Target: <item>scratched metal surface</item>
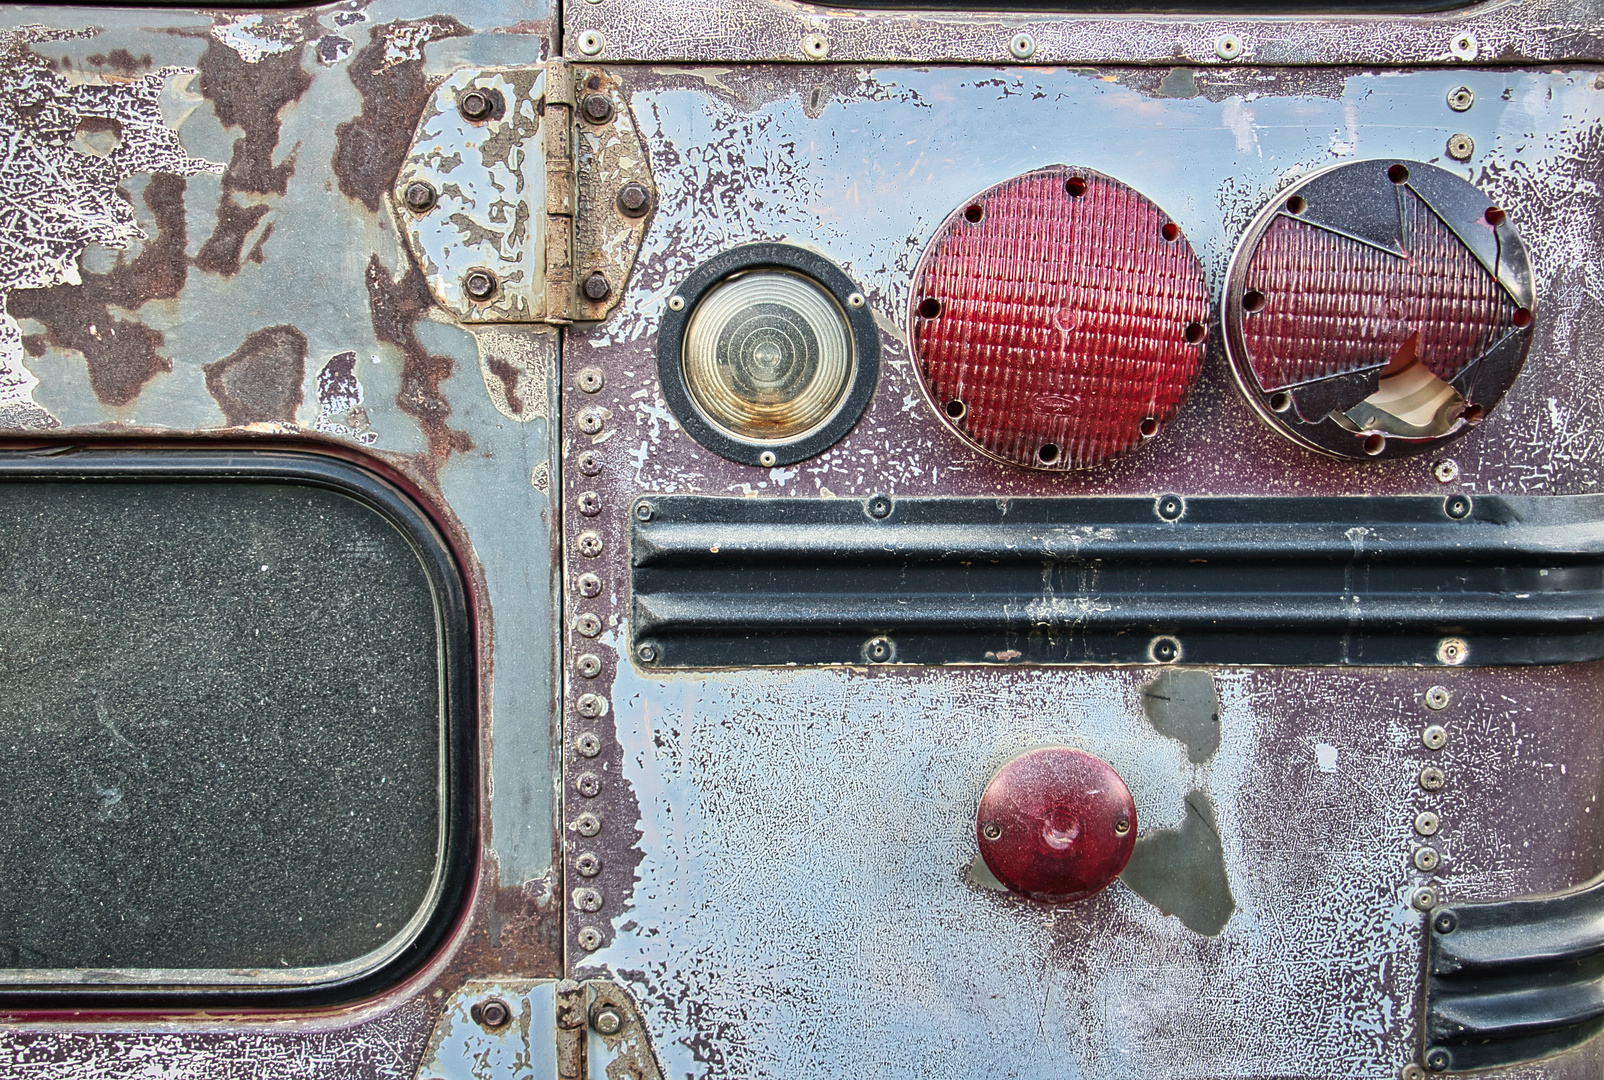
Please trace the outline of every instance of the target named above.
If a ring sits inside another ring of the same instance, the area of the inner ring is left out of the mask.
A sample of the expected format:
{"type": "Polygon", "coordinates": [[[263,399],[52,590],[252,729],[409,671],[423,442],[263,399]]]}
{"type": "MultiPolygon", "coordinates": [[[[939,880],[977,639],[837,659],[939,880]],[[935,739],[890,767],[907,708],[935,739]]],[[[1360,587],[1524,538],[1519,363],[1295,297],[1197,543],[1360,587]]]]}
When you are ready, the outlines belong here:
{"type": "Polygon", "coordinates": [[[1256,64],[1457,65],[1476,60],[1503,64],[1596,61],[1604,56],[1604,35],[1596,0],[1499,0],[1425,14],[1310,18],[1241,15],[1129,17],[1085,14],[849,11],[785,0],[591,0],[564,5],[564,49],[569,58],[586,60],[717,63],[764,61],[852,63],[1121,64],[1244,66],[1256,64]],[[1031,40],[1024,56],[1012,51],[1021,32],[1031,40]],[[1222,38],[1235,41],[1236,51],[1219,49],[1222,38]]]}
{"type": "Polygon", "coordinates": [[[0,1034],[0,1075],[74,1080],[108,1076],[413,1078],[437,1015],[466,977],[548,977],[559,971],[559,909],[554,897],[552,740],[555,544],[553,420],[557,336],[536,327],[464,328],[432,307],[425,282],[409,259],[386,201],[434,82],[459,67],[537,64],[550,53],[554,16],[543,0],[452,3],[449,12],[414,0],[380,0],[270,13],[10,6],[0,19],[0,294],[0,430],[32,442],[196,437],[361,454],[433,505],[467,569],[478,622],[482,868],[465,917],[449,946],[406,985],[369,1002],[286,1017],[225,1008],[173,1016],[6,1012],[0,1034]]]}
{"type": "MultiPolygon", "coordinates": [[[[649,673],[629,660],[627,510],[636,495],[676,491],[757,496],[1210,494],[1563,493],[1598,491],[1604,244],[1604,80],[1593,71],[1069,71],[760,67],[630,69],[628,85],[662,199],[628,292],[609,322],[573,332],[564,355],[563,416],[597,408],[607,421],[593,437],[564,420],[566,506],[593,492],[601,512],[567,524],[567,734],[595,730],[603,749],[591,759],[565,748],[565,852],[599,855],[595,877],[568,876],[570,972],[615,977],[635,993],[666,1074],[692,1076],[1394,1076],[1412,1058],[1421,926],[1408,897],[1428,881],[1451,900],[1557,889],[1599,873],[1601,755],[1594,707],[1604,670],[1224,670],[1212,673],[1220,705],[1218,749],[1205,753],[1157,728],[1142,702],[1150,671],[989,667],[649,673]],[[1001,465],[964,448],[929,410],[910,366],[904,331],[913,266],[939,222],[977,190],[1059,161],[1103,171],[1141,190],[1185,228],[1216,298],[1237,233],[1285,181],[1335,161],[1394,156],[1449,164],[1442,147],[1455,132],[1472,134],[1478,154],[1462,171],[1508,209],[1534,256],[1540,322],[1526,373],[1481,428],[1446,451],[1461,467],[1452,485],[1432,478],[1432,457],[1358,465],[1319,458],[1274,436],[1238,398],[1214,337],[1201,382],[1170,428],[1127,458],[1085,473],[1044,475],[1001,465]],[[790,468],[752,469],[710,455],[677,428],[654,383],[655,324],[668,296],[699,261],[742,241],[787,239],[834,258],[864,290],[881,326],[882,380],[865,417],[837,447],[790,468]],[[986,780],[1012,754],[1042,740],[1077,744],[1116,763],[1137,800],[1140,835],[1132,876],[1090,901],[1055,911],[996,892],[974,870],[973,811],[986,780]],[[1444,815],[1436,874],[1413,870],[1414,815],[1428,807],[1444,815]],[[1449,774],[1447,789],[1428,796],[1417,777],[1429,759],[1449,774]],[[1443,752],[1424,750],[1419,732],[1435,718],[1451,732],[1443,752]],[[574,699],[588,691],[608,700],[601,719],[581,720],[574,699]],[[1444,97],[1463,82],[1478,96],[1470,113],[1452,113],[1444,97]],[[1452,690],[1449,710],[1430,714],[1421,695],[1438,682],[1452,690]],[[587,395],[573,378],[585,366],[602,370],[606,387],[587,395]],[[600,911],[581,911],[575,886],[600,892],[600,911]],[[594,599],[574,589],[587,570],[604,582],[594,599]],[[600,555],[579,553],[580,529],[601,537],[600,555]],[[585,810],[602,820],[591,839],[573,826],[585,810]],[[594,679],[576,671],[584,652],[603,660],[594,679]],[[600,618],[599,638],[575,631],[581,614],[600,618]],[[600,779],[592,798],[573,783],[585,771],[600,779]],[[1176,886],[1181,867],[1203,898],[1176,886]]],[[[1601,1053],[1590,1047],[1507,1075],[1554,1078],[1597,1074],[1601,1053]]]]}

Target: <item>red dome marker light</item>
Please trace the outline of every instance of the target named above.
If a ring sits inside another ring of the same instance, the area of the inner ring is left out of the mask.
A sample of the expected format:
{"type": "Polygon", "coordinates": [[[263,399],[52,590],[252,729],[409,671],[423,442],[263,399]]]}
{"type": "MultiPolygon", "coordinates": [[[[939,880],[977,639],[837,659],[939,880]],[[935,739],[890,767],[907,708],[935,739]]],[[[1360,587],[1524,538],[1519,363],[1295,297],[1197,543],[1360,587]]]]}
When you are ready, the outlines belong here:
{"type": "Polygon", "coordinates": [[[986,787],[977,813],[977,837],[981,854],[993,874],[1009,889],[1035,899],[1052,902],[1078,901],[1103,889],[1119,875],[1131,856],[1136,836],[1136,811],[1129,789],[1111,765],[1088,753],[1063,746],[1030,750],[1001,767],[986,787]]]}

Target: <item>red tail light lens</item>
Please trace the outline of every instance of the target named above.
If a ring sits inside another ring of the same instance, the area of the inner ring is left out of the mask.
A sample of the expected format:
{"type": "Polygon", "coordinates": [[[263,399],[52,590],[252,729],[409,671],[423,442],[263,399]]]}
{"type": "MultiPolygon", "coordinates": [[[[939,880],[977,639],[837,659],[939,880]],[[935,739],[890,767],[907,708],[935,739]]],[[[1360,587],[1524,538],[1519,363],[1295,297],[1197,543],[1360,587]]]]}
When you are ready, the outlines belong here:
{"type": "Polygon", "coordinates": [[[1473,186],[1444,170],[1416,162],[1366,161],[1316,173],[1276,199],[1250,227],[1233,260],[1226,298],[1227,347],[1238,382],[1270,424],[1303,444],[1345,457],[1388,456],[1418,451],[1472,428],[1504,396],[1521,368],[1531,335],[1533,298],[1530,268],[1523,247],[1504,214],[1473,186]]]}
{"type": "Polygon", "coordinates": [[[1131,449],[1157,433],[1175,415],[1198,375],[1207,334],[1208,300],[1200,264],[1177,224],[1133,188],[1091,170],[1056,166],[1029,173],[990,188],[951,214],[936,233],[917,270],[911,300],[911,340],[927,392],[939,415],[966,441],[990,456],[1018,465],[1057,470],[1086,468],[1131,449]]]}

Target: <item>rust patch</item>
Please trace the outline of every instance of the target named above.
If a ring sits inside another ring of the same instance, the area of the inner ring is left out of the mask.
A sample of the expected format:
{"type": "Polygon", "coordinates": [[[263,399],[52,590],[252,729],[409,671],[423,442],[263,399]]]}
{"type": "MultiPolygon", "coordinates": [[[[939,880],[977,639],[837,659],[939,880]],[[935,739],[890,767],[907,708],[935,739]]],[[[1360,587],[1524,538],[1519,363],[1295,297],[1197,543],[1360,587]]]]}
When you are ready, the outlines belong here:
{"type": "Polygon", "coordinates": [[[44,325],[53,345],[78,351],[85,357],[91,386],[99,401],[114,408],[129,404],[156,374],[172,371],[172,359],[159,353],[165,336],[140,322],[112,317],[110,306],[135,312],[148,301],[176,298],[187,277],[185,204],[186,179],[167,173],[155,173],[149,181],[142,199],[154,217],[154,233],[131,262],[120,252],[115,267],[103,274],[84,273],[82,285],[37,289],[20,289],[10,294],[9,309],[16,318],[31,318],[44,325]]]}
{"type": "Polygon", "coordinates": [[[454,18],[443,16],[420,20],[398,21],[372,28],[369,44],[354,55],[348,65],[349,76],[363,98],[361,115],[336,127],[336,148],[332,163],[342,193],[376,213],[409,152],[414,130],[430,95],[423,75],[423,47],[429,40],[464,36],[470,31],[454,18]]]}
{"type": "Polygon", "coordinates": [[[449,357],[429,353],[417,336],[415,323],[428,312],[432,301],[426,281],[417,269],[409,266],[400,279],[393,278],[376,256],[371,256],[366,275],[372,321],[377,340],[397,347],[403,355],[401,386],[395,401],[402,411],[416,418],[428,441],[431,458],[442,463],[453,452],[467,452],[475,446],[467,432],[449,427],[450,406],[439,391],[440,384],[451,375],[455,362],[449,357]]]}
{"type": "Polygon", "coordinates": [[[485,362],[488,368],[501,384],[509,407],[516,414],[522,414],[524,406],[517,389],[522,372],[500,357],[488,357],[485,362]]]}
{"type": "Polygon", "coordinates": [[[245,62],[235,50],[214,40],[199,60],[200,90],[204,98],[212,103],[219,123],[243,132],[234,144],[232,156],[221,181],[224,190],[283,195],[294,169],[297,145],[281,164],[272,162],[280,136],[280,112],[288,104],[299,99],[311,85],[311,77],[302,68],[303,46],[264,56],[255,63],[245,62]]]}
{"type": "Polygon", "coordinates": [[[308,345],[307,335],[291,325],[279,325],[252,332],[236,351],[223,359],[203,367],[207,389],[222,409],[229,426],[276,422],[293,423],[302,400],[308,345]]]}
{"type": "MultiPolygon", "coordinates": [[[[226,191],[219,205],[217,223],[212,234],[199,250],[193,262],[198,269],[227,276],[237,273],[241,266],[242,251],[248,235],[270,210],[266,205],[239,206],[226,191]]],[[[252,258],[260,263],[260,248],[272,226],[268,226],[252,251],[252,258]]]]}

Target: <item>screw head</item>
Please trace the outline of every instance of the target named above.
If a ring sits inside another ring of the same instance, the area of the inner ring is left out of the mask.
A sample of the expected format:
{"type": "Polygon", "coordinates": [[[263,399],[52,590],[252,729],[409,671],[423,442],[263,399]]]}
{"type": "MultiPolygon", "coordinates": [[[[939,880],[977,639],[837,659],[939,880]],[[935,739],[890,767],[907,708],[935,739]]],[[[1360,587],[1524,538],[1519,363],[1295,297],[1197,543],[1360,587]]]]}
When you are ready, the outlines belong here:
{"type": "Polygon", "coordinates": [[[475,88],[463,94],[459,99],[459,109],[462,116],[472,122],[482,122],[494,117],[499,96],[493,91],[475,88]]]}
{"type": "Polygon", "coordinates": [[[1156,661],[1162,663],[1172,663],[1180,657],[1180,644],[1176,639],[1169,637],[1162,637],[1154,640],[1150,647],[1151,656],[1156,661]]]}
{"type": "Polygon", "coordinates": [[[600,931],[593,927],[585,927],[580,929],[577,935],[577,941],[580,947],[588,951],[594,951],[602,945],[602,937],[600,931]]]}
{"type": "Polygon", "coordinates": [[[595,853],[585,852],[576,856],[574,865],[576,870],[584,877],[595,877],[601,870],[601,860],[595,853]]]}
{"type": "Polygon", "coordinates": [[[1440,861],[1439,853],[1434,849],[1429,847],[1420,847],[1414,852],[1413,863],[1418,870],[1429,874],[1438,868],[1440,861]]]}
{"type": "Polygon", "coordinates": [[[493,273],[485,269],[472,269],[464,276],[464,289],[469,298],[476,302],[485,302],[492,298],[497,290],[497,279],[493,273]]]}
{"type": "Polygon", "coordinates": [[[605,376],[600,369],[593,367],[588,367],[581,370],[577,375],[576,384],[581,391],[587,394],[595,394],[605,387],[605,376]]]}
{"type": "Polygon", "coordinates": [[[602,470],[602,462],[600,453],[592,448],[582,452],[578,458],[578,467],[581,474],[587,476],[598,476],[602,470]]]}
{"type": "Polygon", "coordinates": [[[619,1033],[625,1024],[620,1013],[613,1006],[603,1006],[595,1011],[591,1018],[591,1025],[599,1034],[610,1037],[619,1033]]]}
{"type": "Polygon", "coordinates": [[[1457,462],[1451,459],[1442,459],[1432,465],[1433,476],[1440,482],[1449,483],[1457,479],[1460,470],[1457,462]]]}
{"type": "Polygon", "coordinates": [[[892,510],[892,503],[889,497],[882,495],[877,495],[870,498],[867,503],[867,510],[870,516],[877,519],[883,519],[889,516],[892,510]]]}
{"type": "Polygon", "coordinates": [[[1462,639],[1450,638],[1440,642],[1438,650],[1438,658],[1441,663],[1451,666],[1457,666],[1464,663],[1468,655],[1468,647],[1462,639]]]}
{"type": "Polygon", "coordinates": [[[634,512],[634,516],[636,520],[644,523],[652,520],[654,516],[654,509],[650,502],[644,501],[640,501],[635,505],[634,512]]]}
{"type": "Polygon", "coordinates": [[[610,99],[605,94],[587,94],[581,102],[581,113],[589,121],[596,124],[603,124],[611,120],[614,114],[614,107],[610,99]]]}
{"type": "Polygon", "coordinates": [[[582,887],[574,890],[572,895],[574,906],[580,911],[593,913],[600,910],[603,905],[603,897],[601,891],[592,887],[582,887]]]}
{"type": "Polygon", "coordinates": [[[600,779],[595,773],[585,772],[575,779],[575,787],[579,794],[587,798],[594,798],[599,794],[601,783],[600,779]]]}
{"type": "Polygon", "coordinates": [[[600,674],[603,665],[599,657],[593,654],[583,654],[578,659],[576,663],[577,670],[582,677],[593,678],[600,674]]]}
{"type": "Polygon", "coordinates": [[[579,615],[575,622],[575,629],[582,636],[592,638],[598,636],[602,628],[602,624],[600,618],[591,612],[579,615]]]}
{"type": "Polygon", "coordinates": [[[488,1030],[497,1030],[506,1026],[511,1021],[512,1013],[506,1002],[498,998],[492,998],[475,1005],[470,1009],[470,1014],[480,1025],[488,1030]]]}
{"type": "Polygon", "coordinates": [[[606,276],[601,271],[594,271],[585,278],[582,286],[585,297],[592,302],[603,302],[612,294],[612,288],[606,276]]]}
{"type": "Polygon", "coordinates": [[[1010,52],[1014,58],[1021,60],[1029,59],[1035,54],[1037,46],[1034,37],[1028,33],[1021,32],[1012,38],[1009,46],[1010,52]]]}
{"type": "Polygon", "coordinates": [[[1447,96],[1447,103],[1452,110],[1458,112],[1468,111],[1474,104],[1475,94],[1469,87],[1461,85],[1450,90],[1447,96]]]}
{"type": "Polygon", "coordinates": [[[579,696],[576,701],[576,711],[583,717],[589,719],[595,719],[605,715],[607,708],[606,698],[594,693],[586,693],[579,696]]]}
{"type": "Polygon", "coordinates": [[[1411,897],[1411,905],[1419,911],[1429,911],[1437,904],[1437,898],[1435,893],[1431,888],[1423,887],[1414,891],[1411,897]]]}
{"type": "Polygon", "coordinates": [[[1446,145],[1446,151],[1449,157],[1457,161],[1468,161],[1474,155],[1475,149],[1474,141],[1468,134],[1456,133],[1449,138],[1446,145]]]}
{"type": "Polygon", "coordinates": [[[638,645],[636,649],[636,655],[641,662],[646,663],[652,663],[656,661],[658,657],[658,649],[653,643],[647,642],[643,642],[638,645]]]}
{"type": "Polygon", "coordinates": [[[1434,724],[1426,727],[1422,733],[1422,743],[1428,750],[1440,750],[1445,746],[1448,740],[1448,734],[1443,726],[1434,724]]]}
{"type": "Polygon", "coordinates": [[[1419,775],[1419,783],[1422,789],[1429,791],[1438,791],[1444,789],[1446,782],[1445,772],[1436,766],[1426,766],[1419,775]]]}
{"type": "Polygon", "coordinates": [[[995,841],[1000,838],[1002,831],[1000,826],[995,823],[989,822],[982,827],[982,834],[986,839],[995,841]]]}
{"type": "Polygon", "coordinates": [[[403,192],[403,201],[409,210],[418,214],[425,214],[437,204],[438,194],[433,186],[425,181],[417,180],[406,185],[403,192]]]}
{"type": "Polygon", "coordinates": [[[604,546],[603,541],[599,533],[592,530],[588,530],[581,533],[577,539],[577,547],[579,552],[583,557],[594,558],[600,555],[604,546]]]}
{"type": "Polygon", "coordinates": [[[1440,818],[1435,812],[1428,810],[1420,812],[1415,819],[1414,828],[1417,833],[1423,836],[1434,836],[1440,829],[1440,818]]]}
{"type": "Polygon", "coordinates": [[[1117,835],[1122,836],[1126,835],[1131,828],[1129,818],[1121,817],[1114,823],[1114,831],[1117,835]]]}
{"type": "Polygon", "coordinates": [[[624,216],[635,218],[643,216],[649,211],[651,204],[651,193],[642,183],[632,181],[624,185],[620,190],[616,201],[618,209],[624,216]]]}
{"type": "Polygon", "coordinates": [[[579,735],[575,740],[575,751],[581,755],[588,758],[597,756],[601,748],[600,738],[594,733],[587,732],[579,735]]]}
{"type": "Polygon", "coordinates": [[[1225,34],[1217,37],[1214,44],[1216,55],[1222,60],[1230,61],[1239,57],[1243,50],[1243,44],[1240,38],[1232,34],[1225,34]]]}
{"type": "Polygon", "coordinates": [[[600,819],[593,813],[587,811],[579,815],[574,822],[574,828],[580,835],[588,838],[597,835],[601,828],[600,819]]]}

